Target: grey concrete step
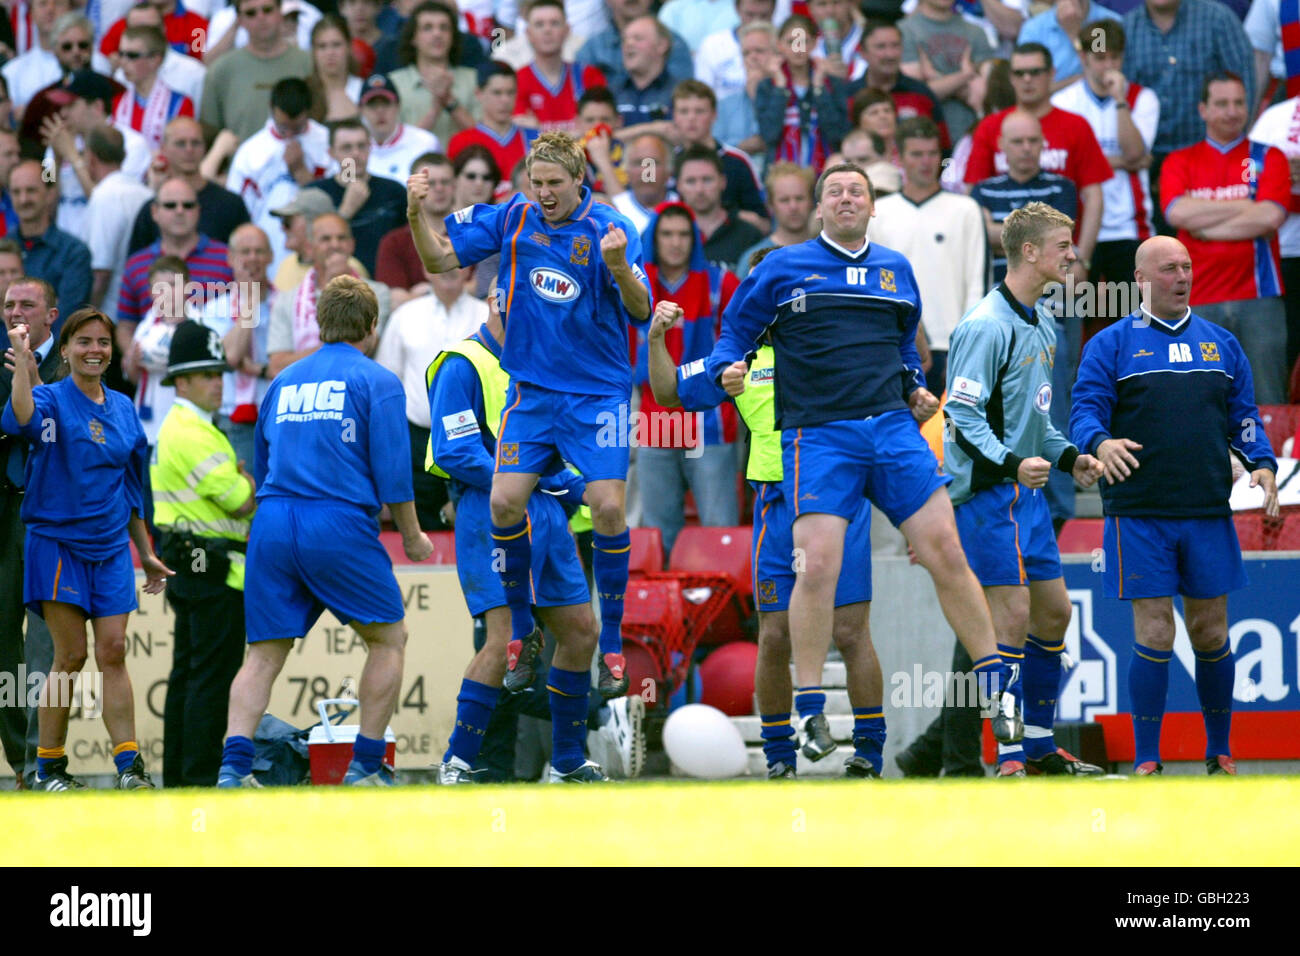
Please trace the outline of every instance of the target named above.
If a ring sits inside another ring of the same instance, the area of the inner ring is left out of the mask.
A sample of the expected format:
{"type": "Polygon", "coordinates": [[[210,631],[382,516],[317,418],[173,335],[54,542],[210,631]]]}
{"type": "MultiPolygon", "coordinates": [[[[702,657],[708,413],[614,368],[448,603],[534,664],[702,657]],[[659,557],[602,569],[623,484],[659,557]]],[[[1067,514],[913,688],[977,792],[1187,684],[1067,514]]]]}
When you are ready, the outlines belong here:
{"type": "MultiPolygon", "coordinates": [[[[757,716],[731,717],[732,722],[740,732],[747,745],[761,744],[761,717],[757,716]]],[[[837,741],[852,741],[853,718],[851,714],[844,715],[827,713],[832,736],[837,741]]]]}
{"type": "MultiPolygon", "coordinates": [[[[824,712],[828,715],[852,715],[852,706],[847,691],[842,689],[825,689],[826,702],[824,712]]],[[[754,715],[761,712],[755,697],[753,708],[754,715]]],[[[789,710],[793,715],[795,711],[792,699],[789,710]]]]}

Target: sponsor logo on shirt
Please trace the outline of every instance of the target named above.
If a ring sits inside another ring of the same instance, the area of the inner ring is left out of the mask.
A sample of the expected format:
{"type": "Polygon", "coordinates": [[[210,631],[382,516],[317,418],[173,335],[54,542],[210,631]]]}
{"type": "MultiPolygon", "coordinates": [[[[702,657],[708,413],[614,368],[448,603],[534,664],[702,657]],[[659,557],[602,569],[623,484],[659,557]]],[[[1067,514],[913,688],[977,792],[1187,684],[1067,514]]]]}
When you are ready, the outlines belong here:
{"type": "Polygon", "coordinates": [[[330,381],[288,384],[279,391],[275,422],[302,422],[322,420],[341,420],[346,398],[346,383],[337,380],[330,381]]]}
{"type": "Polygon", "coordinates": [[[1047,414],[1050,410],[1052,398],[1052,388],[1050,384],[1045,383],[1040,386],[1035,395],[1034,400],[1035,407],[1042,413],[1047,414]]]}
{"type": "Polygon", "coordinates": [[[549,237],[539,232],[535,232],[528,237],[533,241],[541,245],[549,247],[551,243],[551,241],[549,237]]]}
{"type": "Polygon", "coordinates": [[[570,263],[581,266],[588,266],[591,247],[591,242],[589,238],[585,237],[578,237],[573,239],[570,258],[570,263]]]}
{"type": "Polygon", "coordinates": [[[682,379],[691,377],[704,371],[705,362],[702,358],[689,363],[682,368],[682,379]]]}
{"type": "Polygon", "coordinates": [[[577,299],[581,291],[580,287],[576,281],[561,271],[544,267],[533,268],[529,274],[529,282],[536,293],[546,300],[558,303],[568,302],[577,299]]]}
{"type": "Polygon", "coordinates": [[[1150,357],[1154,355],[1154,353],[1142,347],[1137,353],[1134,353],[1132,357],[1136,358],[1141,357],[1150,357]]]}
{"type": "Polygon", "coordinates": [[[442,420],[447,440],[453,440],[481,432],[480,428],[473,410],[467,410],[443,416],[442,420]]]}
{"type": "Polygon", "coordinates": [[[960,403],[973,407],[977,406],[983,391],[983,384],[964,377],[959,377],[954,381],[949,398],[960,403]]]}
{"type": "Polygon", "coordinates": [[[750,378],[751,384],[758,385],[771,385],[774,381],[774,367],[752,370],[750,378]]]}
{"type": "Polygon", "coordinates": [[[1244,182],[1225,186],[1191,188],[1186,191],[1185,195],[1191,198],[1218,200],[1250,199],[1250,182],[1244,182]]]}
{"type": "Polygon", "coordinates": [[[1208,362],[1217,362],[1221,361],[1217,343],[1211,342],[1203,342],[1199,343],[1202,360],[1208,362]]]}
{"type": "Polygon", "coordinates": [[[467,206],[455,212],[452,216],[457,223],[463,224],[471,222],[473,215],[473,206],[467,206]]]}

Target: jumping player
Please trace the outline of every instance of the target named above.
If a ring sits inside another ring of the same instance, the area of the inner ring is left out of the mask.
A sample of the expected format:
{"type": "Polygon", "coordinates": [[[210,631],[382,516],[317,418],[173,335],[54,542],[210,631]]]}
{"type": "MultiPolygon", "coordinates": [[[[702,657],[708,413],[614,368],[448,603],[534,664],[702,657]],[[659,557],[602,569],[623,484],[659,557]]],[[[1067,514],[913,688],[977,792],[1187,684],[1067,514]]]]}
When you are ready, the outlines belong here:
{"type": "Polygon", "coordinates": [[[623,216],[594,199],[582,183],[587,164],[582,148],[565,133],[540,135],[529,152],[527,166],[535,202],[518,193],[505,205],[467,207],[446,218],[447,236],[436,234],[424,219],[420,201],[429,187],[423,169],[408,180],[408,218],[425,269],[436,274],[500,253],[498,292],[506,333],[500,361],[511,381],[499,429],[491,496],[492,532],[512,621],[505,685],[511,692],[530,686],[543,639],[532,618],[529,569],[532,565],[526,506],[540,475],[551,471],[557,454],[587,478],[586,495],[593,521],[593,571],[601,606],[598,689],[607,699],[624,695],[627,685],[620,633],[630,545],[624,507],[629,454],[627,436],[618,434],[619,409],[630,401],[631,385],[627,324],[643,324],[650,316],[651,298],[638,235],[623,216]]]}
{"type": "Polygon", "coordinates": [[[1020,680],[1011,688],[1022,702],[1026,725],[1023,745],[999,743],[997,776],[1024,777],[1027,770],[1043,774],[1103,775],[1104,769],[1081,761],[1054,745],[1052,728],[1061,675],[1060,660],[1072,611],[1044,489],[1052,467],[1057,467],[1087,488],[1101,475],[1101,462],[1075,448],[1050,420],[1052,371],[1056,346],[1055,321],[1045,307],[1037,304],[1049,283],[1063,283],[1074,259],[1071,218],[1038,201],[1012,212],[1002,227],[1008,263],[1007,277],[962,319],[951,338],[945,416],[950,426],[943,468],[953,479],[949,489],[964,550],[988,601],[1002,658],[1021,663],[1020,680]]]}
{"type": "Polygon", "coordinates": [[[1169,236],[1146,239],[1136,253],[1135,274],[1144,298],[1138,311],[1097,333],[1084,350],[1074,394],[1070,433],[1078,447],[1092,451],[1104,465],[1104,586],[1106,596],[1132,602],[1135,642],[1128,678],[1135,737],[1135,772],[1139,775],[1161,774],[1159,743],[1174,640],[1173,595],[1181,594],[1188,635],[1196,656],[1195,681],[1207,733],[1206,772],[1236,775],[1229,744],[1236,665],[1227,631],[1226,593],[1247,583],[1229,503],[1232,482],[1229,454],[1235,455],[1251,473],[1251,486],[1264,488],[1266,513],[1277,516],[1276,462],[1255,404],[1251,369],[1235,336],[1191,312],[1192,260],[1184,244],[1169,236]]]}
{"type": "Polygon", "coordinates": [[[945,617],[969,652],[985,686],[995,687],[993,731],[998,740],[1014,743],[1022,734],[1020,709],[1008,688],[1014,672],[999,658],[988,606],[963,554],[943,476],[916,424],[938,411],[938,401],[926,388],[914,342],[921,306],[910,264],[897,252],[866,242],[866,227],[874,211],[874,190],[860,167],[845,163],[827,168],[816,185],[815,198],[824,229],[817,239],[775,250],[741,285],[724,315],[722,335],[711,356],[682,370],[682,378],[703,375],[702,389],[735,395],[744,390],[748,355],[766,331],[771,334],[776,364],[776,426],[782,433],[785,496],[793,515],[793,545],[800,568],[788,606],[796,676],[796,704],[805,754],[833,752],[820,681],[830,640],[846,530],[864,494],[906,535],[920,562],[932,575],[945,617]]]}
{"type": "MultiPolygon", "coordinates": [[[[504,331],[493,294],[489,319],[474,335],[439,354],[426,372],[433,428],[426,467],[450,481],[455,508],[456,568],[471,616],[485,618],[486,642],[467,667],[457,698],[457,719],[439,773],[440,784],[469,783],[506,671],[506,650],[510,635],[510,614],[501,580],[492,563],[490,496],[496,440],[509,379],[499,364],[504,331]]],[[[595,782],[607,779],[600,765],[584,758],[589,684],[588,670],[598,634],[585,577],[565,511],[582,503],[585,482],[575,472],[563,467],[541,478],[527,505],[532,548],[530,574],[534,589],[534,603],[558,642],[548,684],[552,722],[551,782],[595,782]]],[[[624,709],[637,724],[634,735],[637,740],[645,702],[639,697],[622,697],[609,706],[624,709]]]]}
{"type": "Polygon", "coordinates": [[[392,767],[383,765],[385,727],[394,710],[401,681],[406,635],[403,604],[390,560],[377,536],[380,503],[388,503],[410,561],[425,561],[432,553],[432,542],[420,531],[414,504],[411,471],[392,450],[408,446],[404,391],[397,376],[366,358],[377,337],[378,304],[373,291],[359,279],[343,275],[328,283],[316,308],[323,347],[280,373],[267,391],[260,408],[255,435],[255,467],[258,507],[246,558],[245,609],[250,653],[231,687],[227,734],[218,787],[259,786],[252,774],[253,732],[266,710],[274,682],[297,638],[305,636],[325,608],[354,628],[367,643],[367,658],[359,680],[360,728],[344,784],[387,787],[395,783],[392,767]]]}
{"type": "MultiPolygon", "coordinates": [[[[764,344],[749,367],[746,390],[736,397],[736,405],[752,435],[746,476],[755,492],[752,547],[753,590],[759,615],[758,654],[755,671],[755,689],[769,780],[796,777],[796,742],[789,709],[793,696],[788,605],[795,576],[790,558],[792,515],[783,495],[781,433],[774,429],[774,356],[771,346],[764,344]]],[[[844,659],[854,719],[854,755],[844,763],[847,777],[880,777],[885,733],[882,673],[868,630],[871,589],[870,542],[870,503],[864,496],[846,534],[845,560],[836,586],[832,636],[844,659]]],[[[649,333],[649,373],[656,400],[667,407],[680,404],[697,411],[692,393],[701,376],[683,378],[679,389],[676,369],[664,343],[664,334],[681,316],[681,309],[672,302],[659,301],[649,333]]],[[[826,756],[815,749],[804,754],[814,761],[826,756]]],[[[755,266],[770,249],[753,255],[755,266]]]]}

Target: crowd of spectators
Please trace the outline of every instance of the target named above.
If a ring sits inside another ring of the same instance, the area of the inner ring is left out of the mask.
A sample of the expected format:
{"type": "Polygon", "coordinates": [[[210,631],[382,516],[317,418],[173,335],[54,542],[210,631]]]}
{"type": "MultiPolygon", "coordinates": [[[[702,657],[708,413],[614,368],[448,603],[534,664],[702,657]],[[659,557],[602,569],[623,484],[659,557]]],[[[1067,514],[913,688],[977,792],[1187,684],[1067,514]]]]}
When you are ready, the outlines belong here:
{"type": "MultiPolygon", "coordinates": [[[[1258,402],[1285,403],[1300,347],[1300,219],[1292,210],[1300,165],[1300,75],[1290,76],[1279,0],[1055,0],[906,0],[667,0],[420,0],[188,0],[7,1],[0,29],[0,288],[24,273],[51,283],[60,320],[88,304],[118,321],[112,386],[134,396],[142,420],[160,422],[171,396],[157,381],[170,329],[186,317],[203,320],[222,334],[231,367],[220,421],[238,450],[249,449],[258,400],[275,373],[319,347],[314,300],[331,277],[352,273],[377,291],[383,334],[373,357],[403,378],[424,526],[441,528],[445,495],[421,469],[430,424],[421,371],[443,347],[478,326],[496,260],[440,277],[425,273],[405,222],[405,177],[427,167],[431,219],[530,190],[522,160],[539,131],[566,130],[582,140],[589,159],[588,187],[641,229],[656,295],[682,303],[687,314],[668,344],[679,362],[708,354],[723,311],[757,251],[816,237],[811,187],[821,169],[843,157],[866,168],[879,200],[869,239],[902,251],[915,265],[925,308],[920,340],[932,392],[943,393],[948,335],[1005,270],[1000,223],[1018,206],[1041,199],[1076,219],[1076,283],[1132,284],[1135,247],[1155,232],[1177,233],[1191,251],[1198,278],[1193,308],[1237,334],[1252,365],[1258,402]]],[[[727,411],[694,430],[641,392],[634,407],[673,425],[647,429],[629,513],[675,536],[689,487],[702,522],[735,523],[743,441],[727,411]]],[[[1059,315],[1055,416],[1068,413],[1070,387],[1085,337],[1136,308],[1136,300],[1098,294],[1059,315]]],[[[644,385],[644,340],[631,333],[628,353],[644,385]]],[[[1058,519],[1071,513],[1069,480],[1052,495],[1058,519]]]]}

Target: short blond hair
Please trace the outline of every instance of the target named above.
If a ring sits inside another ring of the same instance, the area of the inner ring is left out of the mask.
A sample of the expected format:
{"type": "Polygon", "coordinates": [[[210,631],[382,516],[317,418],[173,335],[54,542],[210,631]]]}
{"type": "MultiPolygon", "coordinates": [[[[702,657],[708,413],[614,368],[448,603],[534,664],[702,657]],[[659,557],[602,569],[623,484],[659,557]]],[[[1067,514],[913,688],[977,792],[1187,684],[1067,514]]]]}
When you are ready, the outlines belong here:
{"type": "Polygon", "coordinates": [[[1047,204],[1035,201],[1013,211],[1003,222],[1002,241],[1009,267],[1017,267],[1022,260],[1023,244],[1028,243],[1041,248],[1048,232],[1061,228],[1074,229],[1074,220],[1047,204]]]}
{"type": "Polygon", "coordinates": [[[320,332],[320,338],[323,343],[343,342],[358,343],[365,339],[378,319],[378,303],[375,293],[366,282],[353,276],[344,275],[334,278],[320,294],[317,306],[317,316],[320,332]]]}
{"type": "Polygon", "coordinates": [[[586,176],[586,158],[584,150],[573,137],[561,132],[549,132],[541,135],[535,140],[526,158],[526,165],[530,175],[535,162],[545,162],[559,165],[577,181],[581,182],[586,176]]]}

